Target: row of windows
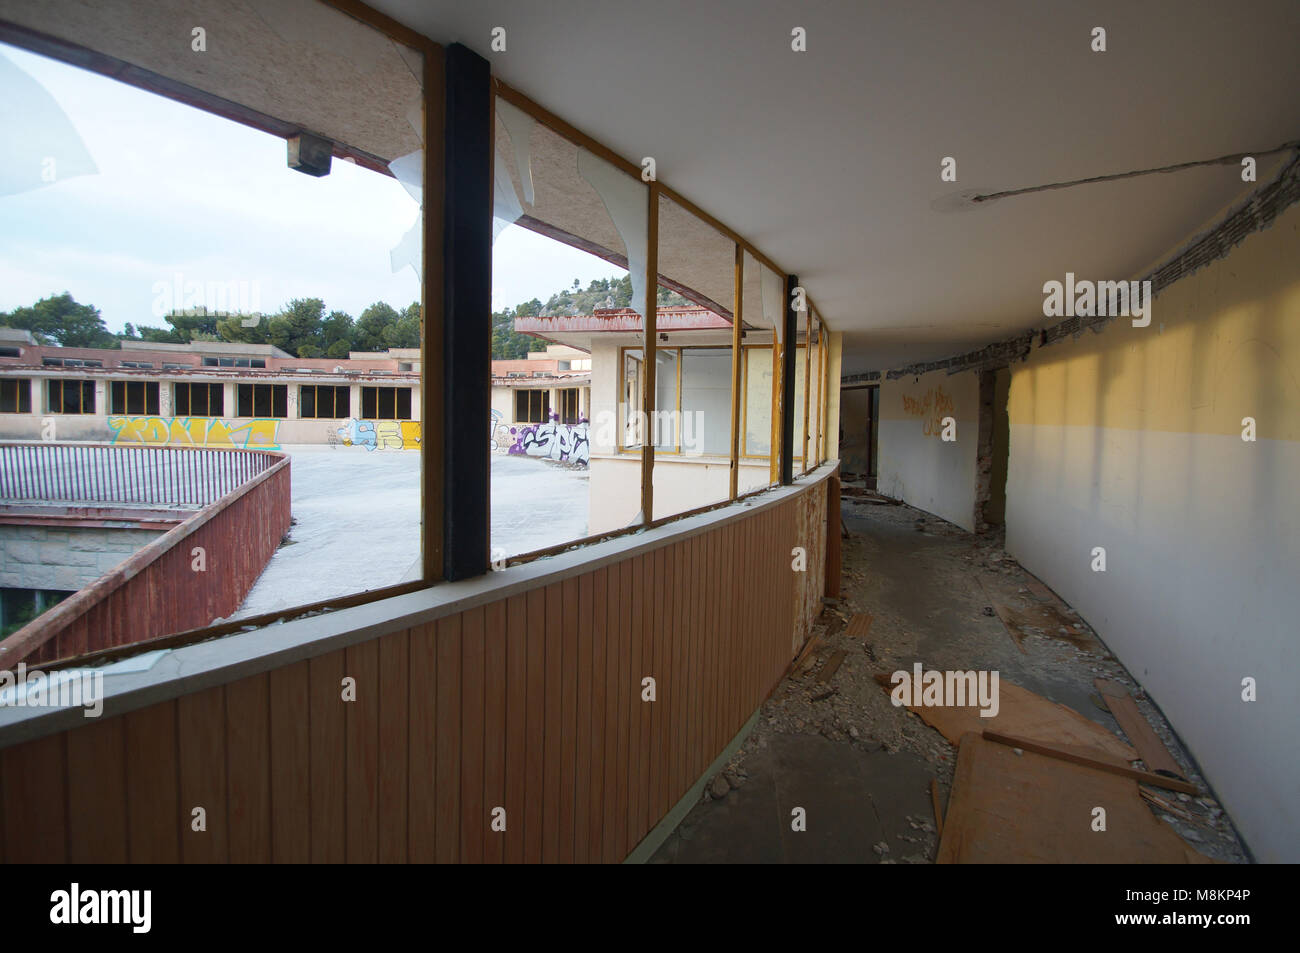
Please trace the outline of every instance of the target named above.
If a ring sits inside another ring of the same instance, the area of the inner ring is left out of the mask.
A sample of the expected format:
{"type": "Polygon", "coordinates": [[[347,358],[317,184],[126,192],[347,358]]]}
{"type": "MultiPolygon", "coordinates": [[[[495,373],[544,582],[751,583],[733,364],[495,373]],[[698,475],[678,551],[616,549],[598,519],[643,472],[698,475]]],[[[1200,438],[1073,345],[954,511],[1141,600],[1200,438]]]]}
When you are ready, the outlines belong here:
{"type": "MultiPolygon", "coordinates": [[[[226,413],[223,384],[218,383],[178,382],[173,385],[173,415],[222,417],[226,413]]],[[[236,417],[288,417],[288,384],[238,384],[236,391],[236,417]]],[[[160,413],[160,383],[146,381],[109,381],[109,414],[156,415],[160,413]]],[[[347,385],[300,385],[299,415],[303,418],[339,419],[351,416],[350,389],[347,385]]],[[[45,412],[60,414],[96,414],[95,383],[90,380],[47,380],[45,412]]],[[[361,387],[361,418],[384,420],[412,420],[411,388],[361,387]]],[[[30,379],[0,379],[0,413],[32,413],[30,379]]]]}

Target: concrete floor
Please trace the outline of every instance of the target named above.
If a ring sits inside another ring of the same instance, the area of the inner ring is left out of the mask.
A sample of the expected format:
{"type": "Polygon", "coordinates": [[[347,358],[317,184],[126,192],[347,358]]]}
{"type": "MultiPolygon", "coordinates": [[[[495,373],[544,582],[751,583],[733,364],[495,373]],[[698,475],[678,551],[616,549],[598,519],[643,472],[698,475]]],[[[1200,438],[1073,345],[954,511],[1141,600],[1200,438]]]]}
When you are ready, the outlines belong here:
{"type": "MultiPolygon", "coordinates": [[[[842,601],[819,618],[820,658],[840,649],[847,655],[829,683],[835,694],[824,697],[826,685],[814,685],[820,662],[782,681],[761,708],[757,726],[722,773],[721,798],[708,792],[651,858],[654,863],[779,862],[862,863],[926,863],[932,860],[938,840],[929,786],[936,779],[946,806],[955,762],[955,748],[907,708],[895,707],[872,676],[922,664],[929,670],[998,670],[1000,677],[1067,706],[1122,737],[1114,718],[1092,701],[1094,677],[1110,678],[1125,684],[1190,780],[1206,785],[1167,723],[1128,673],[1071,609],[1065,611],[1084,636],[1030,629],[1019,648],[991,606],[1030,610],[1054,597],[1001,550],[1000,538],[975,536],[909,506],[857,503],[844,498],[844,519],[852,535],[844,541],[842,601]],[[874,617],[866,638],[849,638],[844,625],[858,612],[874,617]],[[806,832],[791,830],[791,810],[806,808],[806,832]]],[[[1228,862],[1243,862],[1245,854],[1227,816],[1211,797],[1180,804],[1198,820],[1194,825],[1161,814],[1199,851],[1228,862]]]]}
{"type": "MultiPolygon", "coordinates": [[[[419,577],[420,530],[420,454],[415,451],[368,451],[358,447],[298,446],[284,448],[291,454],[292,525],[286,543],[276,551],[233,618],[242,618],[395,584],[419,577]]],[[[588,473],[532,457],[491,454],[491,546],[509,557],[586,537],[589,504],[588,473]]]]}

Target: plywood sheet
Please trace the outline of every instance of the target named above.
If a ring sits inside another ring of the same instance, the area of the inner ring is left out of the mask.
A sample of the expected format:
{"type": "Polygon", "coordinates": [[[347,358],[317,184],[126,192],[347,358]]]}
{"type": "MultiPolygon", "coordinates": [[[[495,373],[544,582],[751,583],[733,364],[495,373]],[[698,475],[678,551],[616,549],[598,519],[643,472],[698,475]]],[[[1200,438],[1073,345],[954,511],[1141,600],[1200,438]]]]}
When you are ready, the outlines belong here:
{"type": "MultiPolygon", "coordinates": [[[[1003,679],[999,679],[997,716],[984,718],[978,707],[908,706],[926,722],[938,730],[953,744],[958,744],[965,733],[988,729],[1037,741],[1051,743],[1095,757],[1108,757],[1121,764],[1138,759],[1135,749],[1099,725],[1066,706],[1061,705],[1003,679]]],[[[892,688],[887,675],[878,675],[877,679],[887,692],[892,688]]]]}
{"type": "Polygon", "coordinates": [[[1157,819],[1142,800],[1137,782],[1030,752],[1017,755],[1013,749],[969,733],[961,739],[953,787],[936,858],[937,863],[1211,863],[1209,859],[1186,844],[1171,827],[1157,819]],[[1105,808],[1105,831],[1093,830],[1096,807],[1105,808]]]}

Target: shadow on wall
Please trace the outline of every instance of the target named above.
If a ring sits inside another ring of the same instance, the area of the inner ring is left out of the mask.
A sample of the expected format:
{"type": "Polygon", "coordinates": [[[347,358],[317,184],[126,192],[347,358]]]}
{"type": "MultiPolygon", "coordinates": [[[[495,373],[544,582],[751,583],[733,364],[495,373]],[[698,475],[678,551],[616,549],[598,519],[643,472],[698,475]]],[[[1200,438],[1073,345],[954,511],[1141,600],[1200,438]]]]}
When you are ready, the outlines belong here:
{"type": "Polygon", "coordinates": [[[1293,643],[1300,593],[1293,581],[1300,527],[1300,499],[1291,488],[1300,480],[1300,278],[1294,264],[1300,253],[1300,206],[1294,206],[1266,230],[1252,234],[1228,256],[1165,288],[1153,301],[1151,326],[1135,329],[1128,320],[1032,352],[1027,363],[1014,366],[1010,400],[1011,447],[1008,482],[1007,549],[1083,614],[1168,715],[1262,860],[1300,860],[1300,809],[1289,794],[1300,786],[1300,765],[1275,763],[1264,772],[1255,753],[1292,744],[1289,727],[1300,720],[1300,700],[1289,688],[1247,699],[1255,682],[1292,683],[1300,674],[1293,643]]]}

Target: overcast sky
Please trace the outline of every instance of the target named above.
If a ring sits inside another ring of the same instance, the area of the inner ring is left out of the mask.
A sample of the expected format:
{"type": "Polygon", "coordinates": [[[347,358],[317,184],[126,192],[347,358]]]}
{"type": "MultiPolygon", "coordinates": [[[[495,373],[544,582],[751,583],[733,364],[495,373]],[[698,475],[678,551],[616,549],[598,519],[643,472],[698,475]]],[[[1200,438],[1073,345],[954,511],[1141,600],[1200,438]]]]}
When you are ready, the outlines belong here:
{"type": "MultiPolygon", "coordinates": [[[[418,279],[408,266],[394,274],[389,253],[416,221],[417,204],[395,179],[336,160],[329,175],[318,179],[288,169],[284,140],[76,68],[0,44],[0,217],[0,312],[64,291],[100,309],[109,330],[121,331],[124,324],[164,325],[153,313],[161,289],[193,282],[242,282],[256,309],[272,313],[293,297],[322,297],[328,310],[343,310],[355,316],[378,299],[400,308],[419,298],[418,279]],[[39,141],[65,155],[55,163],[53,184],[30,176],[44,161],[26,144],[39,141]],[[78,135],[96,172],[77,176],[78,135]]],[[[493,310],[549,295],[573,284],[625,273],[590,255],[513,226],[499,236],[494,251],[493,310]]]]}

